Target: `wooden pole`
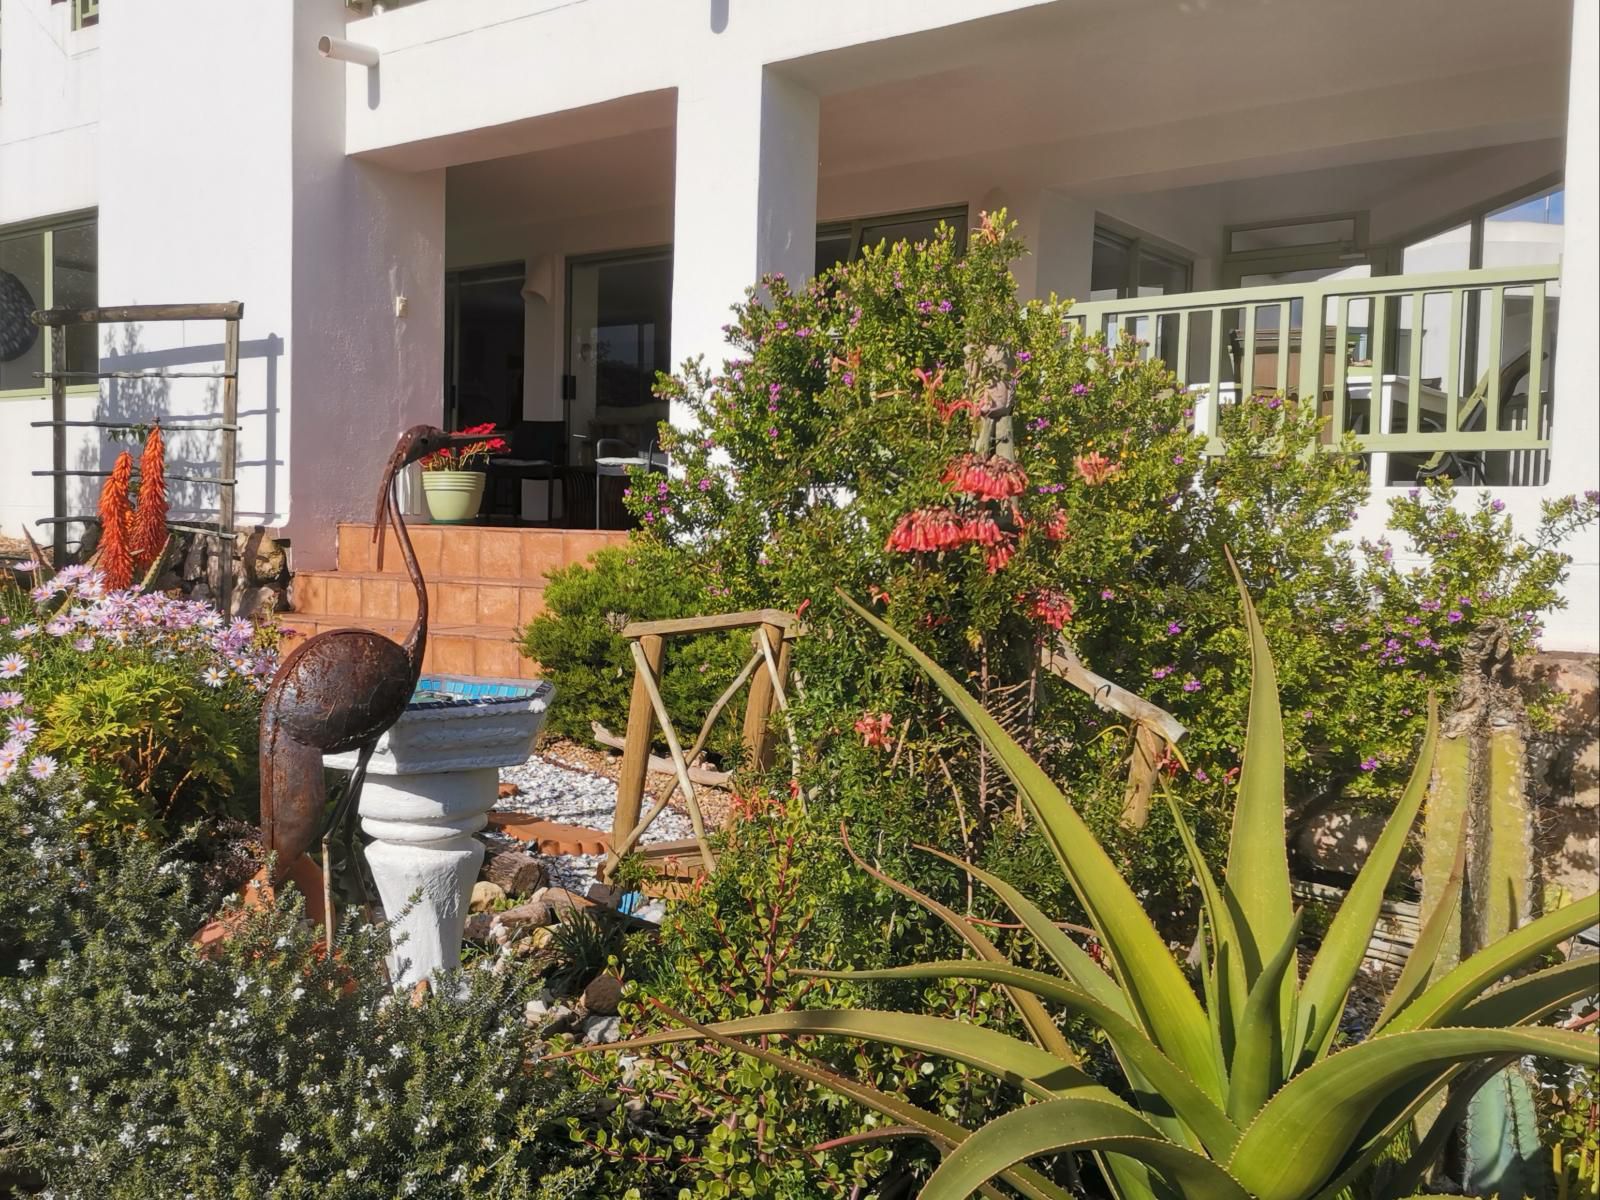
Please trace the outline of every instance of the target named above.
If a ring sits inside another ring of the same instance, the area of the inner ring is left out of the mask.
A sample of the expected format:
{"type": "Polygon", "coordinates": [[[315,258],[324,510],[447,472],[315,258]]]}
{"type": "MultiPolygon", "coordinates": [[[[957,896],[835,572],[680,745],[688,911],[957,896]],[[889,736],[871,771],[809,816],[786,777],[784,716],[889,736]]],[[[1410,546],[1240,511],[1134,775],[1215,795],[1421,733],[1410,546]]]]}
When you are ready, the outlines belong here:
{"type": "Polygon", "coordinates": [[[53,569],[58,572],[66,563],[67,527],[66,464],[66,379],[62,373],[66,367],[66,330],[55,326],[51,331],[51,370],[54,374],[51,381],[52,425],[52,492],[54,524],[52,528],[53,569]]]}
{"type": "MultiPolygon", "coordinates": [[[[654,712],[649,686],[637,664],[631,694],[626,739],[619,773],[617,803],[614,815],[611,846],[620,846],[639,823],[645,784],[648,771],[653,728],[654,712]]],[[[638,643],[643,653],[643,662],[655,676],[659,677],[664,649],[664,638],[656,633],[639,636],[638,643]]],[[[608,856],[607,869],[614,865],[614,855],[608,856]]]]}
{"type": "Polygon", "coordinates": [[[237,316],[232,316],[225,323],[223,374],[221,387],[223,408],[220,464],[222,481],[219,485],[219,524],[224,536],[217,538],[217,552],[220,557],[219,609],[225,615],[231,615],[234,539],[229,536],[234,532],[236,519],[238,385],[239,355],[239,322],[237,316]]]}
{"type": "MultiPolygon", "coordinates": [[[[763,772],[771,767],[773,757],[770,739],[770,721],[775,702],[774,680],[769,672],[758,671],[751,680],[743,728],[743,740],[746,751],[747,767],[763,772]]],[[[763,624],[759,629],[767,635],[768,645],[782,647],[785,628],[775,624],[763,624]]]]}

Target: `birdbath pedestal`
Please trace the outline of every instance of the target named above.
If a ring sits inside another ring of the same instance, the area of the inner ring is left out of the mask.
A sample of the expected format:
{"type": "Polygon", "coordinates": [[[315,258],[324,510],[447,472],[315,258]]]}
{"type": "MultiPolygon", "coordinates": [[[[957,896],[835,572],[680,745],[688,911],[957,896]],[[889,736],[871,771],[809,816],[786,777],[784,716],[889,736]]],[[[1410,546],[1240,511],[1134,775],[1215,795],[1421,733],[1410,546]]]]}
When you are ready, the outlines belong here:
{"type": "MultiPolygon", "coordinates": [[[[377,742],[359,802],[362,831],[373,840],[364,849],[397,943],[390,957],[391,977],[397,987],[409,987],[441,968],[458,969],[465,918],[485,850],[476,838],[497,798],[499,767],[524,763],[544,721],[555,687],[544,681],[483,679],[425,675],[403,717],[377,742]]],[[[326,766],[351,771],[357,758],[355,752],[325,757],[326,766]]]]}

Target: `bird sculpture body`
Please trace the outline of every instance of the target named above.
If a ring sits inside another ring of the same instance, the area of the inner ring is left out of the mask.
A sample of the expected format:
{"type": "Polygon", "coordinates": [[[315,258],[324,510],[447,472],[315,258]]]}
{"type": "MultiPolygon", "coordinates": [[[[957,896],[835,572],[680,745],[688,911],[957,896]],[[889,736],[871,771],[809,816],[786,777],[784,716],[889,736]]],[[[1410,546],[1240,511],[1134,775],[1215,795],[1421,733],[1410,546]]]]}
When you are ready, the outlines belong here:
{"type": "Polygon", "coordinates": [[[407,637],[401,644],[368,629],[336,629],[312,637],[290,652],[274,677],[262,705],[259,747],[261,830],[264,847],[277,857],[273,883],[283,880],[323,829],[327,798],[322,756],[357,750],[359,759],[338,811],[325,826],[334,830],[358,799],[368,761],[380,737],[401,717],[410,701],[422,671],[429,617],[427,589],[394,492],[395,477],[404,466],[439,450],[483,440],[447,434],[433,426],[418,425],[402,434],[382,476],[373,533],[382,570],[385,524],[392,525],[416,596],[417,612],[407,637]]]}

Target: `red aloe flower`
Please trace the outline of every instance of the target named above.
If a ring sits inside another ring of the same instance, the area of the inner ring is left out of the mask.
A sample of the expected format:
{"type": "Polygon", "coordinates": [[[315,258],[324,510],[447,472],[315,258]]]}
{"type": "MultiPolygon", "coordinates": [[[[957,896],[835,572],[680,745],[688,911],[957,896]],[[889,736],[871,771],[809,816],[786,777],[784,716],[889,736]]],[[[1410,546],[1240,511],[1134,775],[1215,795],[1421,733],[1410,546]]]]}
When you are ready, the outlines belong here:
{"type": "Polygon", "coordinates": [[[1009,538],[990,548],[986,554],[985,560],[988,573],[995,574],[1006,567],[1015,553],[1015,544],[1009,538]]]}
{"type": "Polygon", "coordinates": [[[1045,533],[1050,540],[1057,541],[1064,541],[1068,535],[1068,519],[1065,510],[1056,509],[1051,512],[1045,523],[1045,533]]]}
{"type": "Polygon", "coordinates": [[[1112,462],[1097,450],[1085,455],[1076,456],[1075,466],[1079,474],[1088,485],[1095,486],[1106,482],[1120,472],[1122,465],[1112,462]]]}
{"type": "Polygon", "coordinates": [[[967,518],[963,526],[964,540],[986,547],[997,546],[1009,536],[1002,532],[992,516],[983,513],[976,516],[967,518]]]}
{"type": "Polygon", "coordinates": [[[137,509],[134,515],[129,548],[134,570],[142,574],[150,568],[166,543],[168,506],[164,472],[164,442],[159,424],[150,430],[140,462],[140,480],[137,509]]]}
{"type": "Polygon", "coordinates": [[[949,465],[942,476],[941,482],[953,484],[956,490],[986,500],[1001,500],[1020,495],[1026,490],[1028,480],[1025,471],[1015,461],[995,456],[982,458],[970,453],[962,456],[949,465]]]}
{"type": "Polygon", "coordinates": [[[133,564],[128,545],[130,535],[129,522],[132,513],[129,493],[132,471],[132,456],[127,450],[119,455],[102,490],[99,502],[99,514],[101,522],[101,539],[98,557],[106,588],[111,591],[126,588],[131,584],[133,564]]]}

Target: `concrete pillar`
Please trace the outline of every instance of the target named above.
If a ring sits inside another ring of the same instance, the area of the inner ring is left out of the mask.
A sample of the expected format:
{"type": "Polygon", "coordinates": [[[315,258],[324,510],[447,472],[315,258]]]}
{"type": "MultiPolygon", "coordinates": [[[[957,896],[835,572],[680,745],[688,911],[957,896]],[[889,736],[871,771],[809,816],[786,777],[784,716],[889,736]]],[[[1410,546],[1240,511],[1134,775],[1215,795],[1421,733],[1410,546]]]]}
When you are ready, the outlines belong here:
{"type": "MultiPolygon", "coordinates": [[[[344,157],[344,75],[362,69],[323,59],[315,51],[317,36],[342,32],[341,15],[317,0],[250,5],[174,0],[160,5],[105,12],[100,31],[103,96],[140,96],[140,104],[106,104],[100,123],[100,296],[103,304],[241,300],[246,308],[242,327],[239,521],[284,526],[292,537],[295,569],[331,565],[337,521],[372,518],[379,474],[400,427],[442,417],[443,171],[409,176],[344,157]]],[[[222,327],[197,324],[102,330],[102,348],[120,354],[119,366],[210,370],[222,327]]],[[[215,402],[202,381],[107,388],[101,408],[131,418],[210,410],[215,402]]],[[[171,457],[188,465],[214,464],[214,438],[168,433],[171,457]]],[[[174,488],[174,510],[214,511],[216,490],[191,484],[174,488]]]]}
{"type": "MultiPolygon", "coordinates": [[[[1565,167],[1565,224],[1561,274],[1561,306],[1554,380],[1553,443],[1551,454],[1550,493],[1580,493],[1600,487],[1600,409],[1595,402],[1596,379],[1600,379],[1600,348],[1593,334],[1600,325],[1600,6],[1593,0],[1574,0],[1565,167]]],[[[1572,606],[1563,613],[1552,614],[1546,630],[1548,649],[1600,651],[1600,634],[1595,617],[1594,597],[1600,594],[1600,533],[1592,528],[1563,547],[1573,558],[1567,593],[1572,606]]]]}
{"type": "Polygon", "coordinates": [[[1032,247],[1037,264],[1034,273],[1034,296],[1045,300],[1052,292],[1062,299],[1087,301],[1089,297],[1095,218],[1093,206],[1060,192],[1045,189],[1040,197],[1037,230],[1033,235],[1032,247]]]}
{"type": "Polygon", "coordinates": [[[724,70],[710,70],[679,88],[677,113],[671,356],[674,369],[689,358],[703,354],[707,368],[716,371],[730,352],[721,328],[730,321],[730,309],[763,274],[780,272],[797,285],[810,277],[814,270],[818,145],[818,100],[814,94],[767,67],[732,63],[724,70]]]}

